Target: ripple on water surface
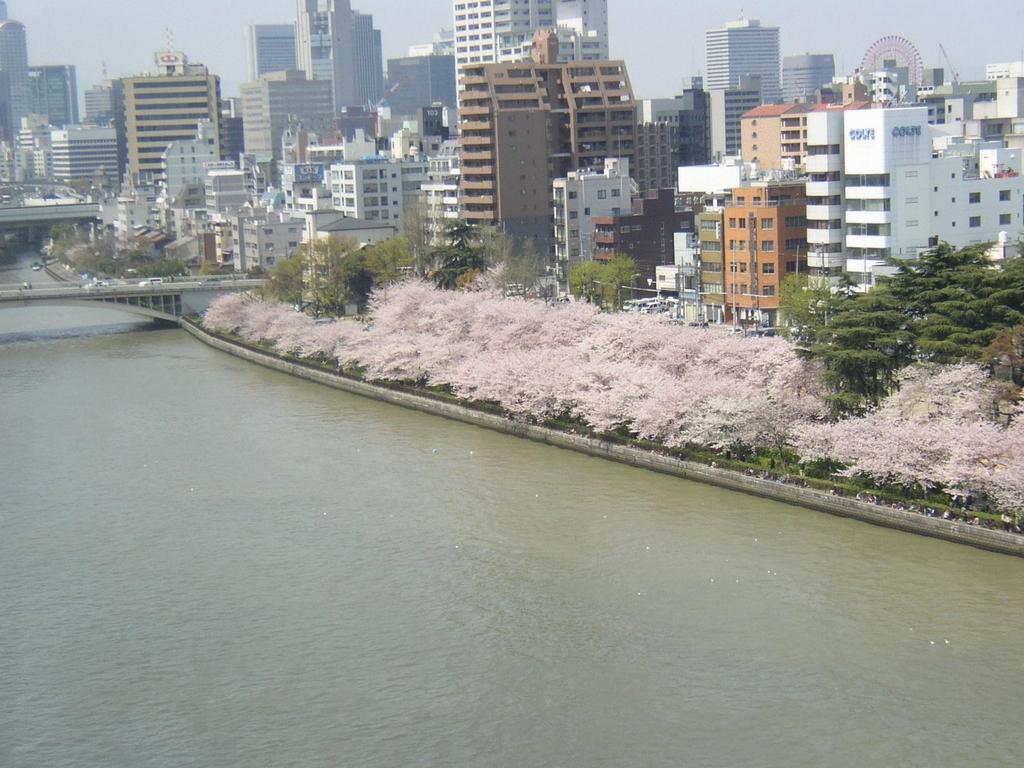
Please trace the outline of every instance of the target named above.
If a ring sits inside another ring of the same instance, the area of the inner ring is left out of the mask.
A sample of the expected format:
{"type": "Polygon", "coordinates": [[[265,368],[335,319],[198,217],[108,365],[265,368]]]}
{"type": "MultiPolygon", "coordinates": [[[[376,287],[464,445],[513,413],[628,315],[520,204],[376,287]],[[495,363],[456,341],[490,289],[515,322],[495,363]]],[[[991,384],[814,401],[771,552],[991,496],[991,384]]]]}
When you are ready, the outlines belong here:
{"type": "Polygon", "coordinates": [[[41,339],[0,347],[0,461],[5,485],[0,527],[0,766],[155,766],[180,765],[737,766],[1015,765],[1022,668],[1016,648],[1024,631],[1023,562],[623,467],[350,396],[267,371],[205,348],[179,331],[41,339]]]}

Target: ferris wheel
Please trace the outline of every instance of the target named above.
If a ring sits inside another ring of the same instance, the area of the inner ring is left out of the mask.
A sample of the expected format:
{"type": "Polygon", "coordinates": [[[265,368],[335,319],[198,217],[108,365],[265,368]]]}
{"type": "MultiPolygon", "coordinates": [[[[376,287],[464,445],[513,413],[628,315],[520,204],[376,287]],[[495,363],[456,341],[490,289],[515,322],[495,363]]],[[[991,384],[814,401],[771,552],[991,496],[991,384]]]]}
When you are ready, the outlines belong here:
{"type": "Polygon", "coordinates": [[[896,67],[907,67],[909,80],[912,85],[923,85],[924,67],[922,58],[916,47],[908,40],[902,36],[892,35],[881,38],[871,45],[862,59],[861,70],[866,72],[877,71],[892,67],[894,61],[896,67]]]}

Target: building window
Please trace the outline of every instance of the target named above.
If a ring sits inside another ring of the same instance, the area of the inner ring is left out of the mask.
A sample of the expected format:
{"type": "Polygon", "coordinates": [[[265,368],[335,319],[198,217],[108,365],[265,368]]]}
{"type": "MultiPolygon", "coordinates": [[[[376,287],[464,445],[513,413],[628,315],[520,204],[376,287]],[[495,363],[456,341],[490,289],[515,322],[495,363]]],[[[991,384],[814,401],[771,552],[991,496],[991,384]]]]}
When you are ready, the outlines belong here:
{"type": "Polygon", "coordinates": [[[597,199],[602,200],[607,199],[608,195],[606,190],[598,190],[597,195],[597,199]]]}
{"type": "Polygon", "coordinates": [[[981,216],[973,216],[969,218],[969,228],[981,228],[981,216]]]}
{"type": "Polygon", "coordinates": [[[728,221],[728,226],[734,229],[737,225],[737,221],[735,217],[730,217],[728,221]]]}
{"type": "Polygon", "coordinates": [[[775,240],[763,240],[761,246],[762,251],[771,252],[775,250],[775,240]]]}
{"type": "Polygon", "coordinates": [[[1010,225],[1012,216],[1008,213],[1004,214],[999,214],[999,225],[1010,225]]]}
{"type": "Polygon", "coordinates": [[[774,220],[770,218],[761,218],[761,228],[764,230],[769,230],[774,229],[774,220]]]}
{"type": "Polygon", "coordinates": [[[969,204],[977,204],[981,202],[981,192],[969,192],[969,204]]]}
{"type": "Polygon", "coordinates": [[[1011,200],[1011,190],[999,190],[999,201],[1003,202],[1011,200]]]}
{"type": "Polygon", "coordinates": [[[775,296],[775,287],[770,285],[763,287],[763,296],[770,297],[775,296]]]}
{"type": "Polygon", "coordinates": [[[772,263],[764,263],[762,267],[763,274],[769,275],[775,273],[775,265],[772,263]]]}

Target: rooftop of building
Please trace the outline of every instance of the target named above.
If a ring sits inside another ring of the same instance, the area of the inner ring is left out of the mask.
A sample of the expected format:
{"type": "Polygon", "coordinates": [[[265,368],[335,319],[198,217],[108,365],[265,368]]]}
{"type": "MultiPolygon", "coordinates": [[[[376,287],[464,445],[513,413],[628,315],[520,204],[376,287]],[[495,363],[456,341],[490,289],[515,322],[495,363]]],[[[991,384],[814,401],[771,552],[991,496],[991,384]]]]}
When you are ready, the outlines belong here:
{"type": "Polygon", "coordinates": [[[742,119],[751,118],[758,118],[777,117],[791,113],[800,113],[810,111],[806,105],[798,104],[765,104],[752,109],[742,115],[742,119]]]}
{"type": "Polygon", "coordinates": [[[868,109],[872,108],[876,105],[869,101],[853,101],[843,104],[816,104],[810,110],[816,112],[835,111],[842,111],[868,109]]]}
{"type": "Polygon", "coordinates": [[[394,225],[385,221],[371,221],[350,217],[344,217],[333,222],[319,227],[319,231],[329,233],[350,232],[373,229],[388,228],[394,228],[394,225]]]}

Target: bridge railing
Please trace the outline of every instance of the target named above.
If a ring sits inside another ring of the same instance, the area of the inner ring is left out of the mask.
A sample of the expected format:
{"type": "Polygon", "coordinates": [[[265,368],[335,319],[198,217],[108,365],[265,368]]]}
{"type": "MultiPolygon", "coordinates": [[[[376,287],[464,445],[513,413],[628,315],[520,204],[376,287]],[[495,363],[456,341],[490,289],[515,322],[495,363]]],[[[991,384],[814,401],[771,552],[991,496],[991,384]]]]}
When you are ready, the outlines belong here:
{"type": "Polygon", "coordinates": [[[150,285],[129,284],[112,286],[97,286],[89,284],[60,285],[56,287],[46,286],[27,288],[22,285],[0,285],[0,300],[36,300],[70,298],[93,299],[153,295],[164,295],[175,294],[191,291],[219,291],[258,288],[264,284],[264,280],[252,279],[239,279],[237,280],[201,280],[168,282],[150,285]]]}

